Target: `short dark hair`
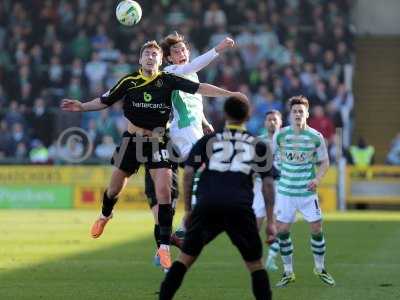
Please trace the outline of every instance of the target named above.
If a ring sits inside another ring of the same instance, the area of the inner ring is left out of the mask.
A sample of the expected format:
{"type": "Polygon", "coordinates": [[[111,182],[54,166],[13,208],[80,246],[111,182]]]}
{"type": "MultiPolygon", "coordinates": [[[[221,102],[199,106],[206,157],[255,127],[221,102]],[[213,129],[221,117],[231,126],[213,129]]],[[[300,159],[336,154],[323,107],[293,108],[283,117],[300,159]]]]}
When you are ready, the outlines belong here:
{"type": "Polygon", "coordinates": [[[154,40],[150,40],[152,41],[146,41],[148,42],[144,43],[140,49],[140,57],[141,57],[144,50],[148,48],[154,48],[158,49],[161,53],[162,55],[162,49],[158,43],[154,40]]]}
{"type": "Polygon", "coordinates": [[[265,117],[266,117],[271,114],[275,114],[278,115],[282,120],[282,116],[281,112],[275,109],[270,109],[272,110],[267,111],[265,115],[265,117]]]}
{"type": "Polygon", "coordinates": [[[171,52],[170,50],[172,46],[181,42],[182,42],[187,46],[185,47],[189,48],[189,45],[184,36],[175,31],[173,34],[170,34],[165,37],[160,43],[163,53],[163,54],[166,59],[169,55],[170,57],[171,52]]]}
{"type": "Polygon", "coordinates": [[[239,122],[241,123],[245,122],[249,118],[250,110],[250,106],[247,100],[235,97],[230,97],[225,100],[224,107],[224,111],[228,118],[235,122],[239,122]]]}
{"type": "Polygon", "coordinates": [[[300,95],[292,97],[289,100],[289,107],[291,110],[292,106],[300,104],[301,105],[305,105],[309,110],[309,103],[308,99],[304,96],[303,95],[300,95]]]}

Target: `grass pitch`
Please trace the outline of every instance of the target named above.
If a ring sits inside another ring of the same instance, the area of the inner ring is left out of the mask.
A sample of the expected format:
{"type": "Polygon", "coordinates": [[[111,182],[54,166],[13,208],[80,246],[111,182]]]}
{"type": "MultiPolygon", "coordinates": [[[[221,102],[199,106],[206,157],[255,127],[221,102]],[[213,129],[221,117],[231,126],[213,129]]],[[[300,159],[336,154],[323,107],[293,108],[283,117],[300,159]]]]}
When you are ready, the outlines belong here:
{"type": "MultiPolygon", "coordinates": [[[[155,249],[152,237],[152,217],[149,211],[118,211],[101,238],[95,241],[89,237],[89,228],[98,213],[94,211],[62,210],[1,210],[0,215],[0,299],[74,299],[136,299],[140,300],[157,299],[157,291],[164,274],[151,264],[155,249]]],[[[274,299],[289,300],[337,300],[391,300],[400,299],[400,214],[390,213],[353,213],[326,215],[325,227],[327,246],[327,265],[338,284],[333,288],[324,285],[312,273],[313,265],[307,224],[301,221],[295,224],[292,236],[294,246],[296,282],[283,289],[273,289],[274,299]]],[[[252,299],[249,276],[238,254],[225,235],[221,236],[205,249],[199,260],[187,275],[182,287],[175,299],[243,300],[252,299]]],[[[272,283],[276,283],[280,276],[280,272],[270,274],[272,283]]]]}

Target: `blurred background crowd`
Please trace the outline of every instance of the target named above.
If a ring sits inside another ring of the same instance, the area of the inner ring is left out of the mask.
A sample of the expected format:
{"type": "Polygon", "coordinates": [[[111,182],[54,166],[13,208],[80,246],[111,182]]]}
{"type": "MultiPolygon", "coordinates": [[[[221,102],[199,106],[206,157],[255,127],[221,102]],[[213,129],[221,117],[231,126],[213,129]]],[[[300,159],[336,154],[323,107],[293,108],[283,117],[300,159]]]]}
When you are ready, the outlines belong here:
{"type": "MultiPolygon", "coordinates": [[[[303,93],[311,102],[309,125],[322,133],[328,142],[331,159],[335,161],[335,127],[343,128],[343,143],[345,148],[350,147],[353,122],[353,97],[352,90],[353,64],[353,31],[349,14],[352,0],[279,0],[171,1],[167,0],[141,1],[144,16],[138,25],[129,28],[118,24],[114,15],[116,1],[60,0],[31,1],[3,0],[0,4],[0,162],[48,163],[57,162],[62,150],[78,156],[84,146],[77,141],[68,145],[67,149],[59,149],[55,143],[62,129],[73,126],[85,128],[94,146],[90,157],[100,160],[108,160],[126,127],[120,103],[107,110],[82,114],[68,114],[57,109],[62,98],[70,98],[88,101],[102,94],[116,83],[120,77],[138,68],[138,50],[145,41],[153,39],[158,40],[175,30],[185,35],[191,45],[191,53],[194,57],[213,47],[227,35],[235,39],[237,48],[224,54],[199,74],[202,81],[232,90],[239,90],[247,94],[252,101],[253,111],[247,128],[253,133],[262,133],[265,113],[273,108],[281,111],[287,124],[287,98],[303,93]]],[[[223,127],[221,100],[205,99],[205,113],[216,129],[223,127]]]]}

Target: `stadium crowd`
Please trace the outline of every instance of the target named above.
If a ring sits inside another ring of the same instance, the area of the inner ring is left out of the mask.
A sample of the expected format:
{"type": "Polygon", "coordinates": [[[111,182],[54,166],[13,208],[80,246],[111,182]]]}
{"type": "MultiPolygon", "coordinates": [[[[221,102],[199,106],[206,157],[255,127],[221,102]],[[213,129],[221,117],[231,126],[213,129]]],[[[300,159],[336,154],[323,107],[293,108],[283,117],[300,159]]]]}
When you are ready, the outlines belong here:
{"type": "MultiPolygon", "coordinates": [[[[159,40],[164,36],[174,31],[184,34],[192,46],[192,58],[214,46],[226,36],[233,37],[237,45],[236,49],[225,54],[199,74],[201,81],[246,93],[252,101],[253,111],[247,128],[253,133],[262,133],[264,116],[267,111],[274,109],[281,110],[287,122],[287,99],[292,96],[302,94],[308,97],[312,105],[309,125],[322,133],[327,140],[332,158],[335,158],[335,127],[342,127],[344,131],[344,146],[349,147],[352,125],[353,96],[352,91],[353,37],[349,13],[352,0],[277,0],[173,1],[167,0],[139,1],[143,9],[143,17],[139,24],[128,28],[118,24],[114,15],[116,1],[60,0],[31,1],[3,0],[0,4],[0,161],[42,163],[57,162],[61,150],[77,156],[83,151],[79,141],[68,144],[67,149],[58,149],[55,142],[63,129],[72,126],[84,127],[94,145],[92,157],[108,161],[126,124],[122,113],[121,104],[115,104],[110,110],[73,115],[63,113],[58,108],[61,98],[89,100],[102,94],[122,76],[138,67],[138,50],[145,41],[153,39],[159,40]]],[[[217,100],[205,101],[206,115],[217,130],[223,125],[222,102],[217,100]]]]}

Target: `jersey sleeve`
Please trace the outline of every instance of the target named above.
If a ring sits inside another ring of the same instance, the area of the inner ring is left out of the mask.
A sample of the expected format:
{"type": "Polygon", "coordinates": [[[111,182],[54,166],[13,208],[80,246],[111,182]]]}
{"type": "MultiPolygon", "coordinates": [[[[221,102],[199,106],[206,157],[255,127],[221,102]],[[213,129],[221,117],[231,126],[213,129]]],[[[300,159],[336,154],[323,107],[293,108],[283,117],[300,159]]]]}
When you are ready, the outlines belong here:
{"type": "Polygon", "coordinates": [[[318,133],[317,138],[318,136],[317,145],[316,153],[317,155],[317,161],[320,162],[325,160],[329,158],[328,153],[325,141],[322,135],[323,134],[318,133]]]}
{"type": "Polygon", "coordinates": [[[169,73],[165,73],[166,78],[167,77],[172,90],[180,90],[187,93],[194,94],[198,91],[200,84],[176,75],[169,73]]]}
{"type": "Polygon", "coordinates": [[[218,55],[218,54],[215,49],[215,47],[207,52],[197,57],[190,62],[182,65],[172,65],[165,67],[165,71],[175,74],[179,75],[183,75],[187,74],[196,73],[201,70],[213,61],[218,55]]]}
{"type": "Polygon", "coordinates": [[[101,103],[108,105],[106,106],[110,106],[112,105],[123,98],[127,92],[126,88],[127,84],[127,79],[128,78],[124,77],[118,81],[117,84],[108,91],[101,96],[100,99],[101,103]]]}
{"type": "Polygon", "coordinates": [[[255,160],[254,171],[260,175],[262,179],[263,178],[268,177],[266,176],[274,177],[273,168],[273,157],[271,147],[266,143],[260,139],[258,139],[256,144],[255,147],[255,160]]]}
{"type": "Polygon", "coordinates": [[[193,146],[190,152],[186,161],[185,160],[185,165],[193,167],[194,169],[198,169],[202,164],[206,162],[207,158],[207,143],[209,139],[209,136],[204,136],[193,146]]]}

